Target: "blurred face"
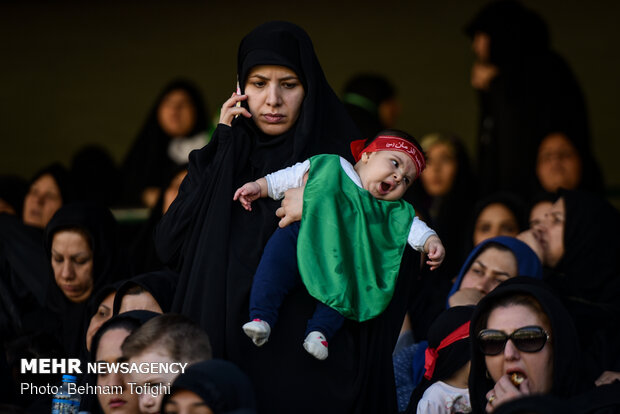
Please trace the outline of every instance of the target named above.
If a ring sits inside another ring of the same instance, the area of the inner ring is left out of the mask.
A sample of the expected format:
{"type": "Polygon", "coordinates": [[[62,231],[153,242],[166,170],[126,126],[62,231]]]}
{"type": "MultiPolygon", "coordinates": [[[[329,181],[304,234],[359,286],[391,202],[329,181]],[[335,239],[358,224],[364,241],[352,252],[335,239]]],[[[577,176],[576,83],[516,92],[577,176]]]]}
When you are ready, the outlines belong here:
{"type": "Polygon", "coordinates": [[[70,230],[64,230],[56,233],[53,237],[51,251],[51,261],[56,283],[65,295],[70,301],[78,303],[86,300],[90,297],[93,287],[93,253],[86,239],[82,233],[70,230]]]}
{"type": "Polygon", "coordinates": [[[254,67],[249,73],[245,87],[245,92],[250,112],[255,123],[262,132],[268,135],[279,135],[289,130],[297,121],[305,94],[303,86],[295,72],[283,66],[264,65],[254,67]]]}
{"type": "Polygon", "coordinates": [[[448,144],[442,143],[438,143],[430,147],[426,153],[427,157],[427,163],[425,168],[420,177],[425,190],[431,196],[435,197],[442,196],[448,193],[452,187],[457,170],[458,165],[454,151],[448,144]]]}
{"type": "MultiPolygon", "coordinates": [[[[116,386],[120,386],[123,392],[120,394],[112,394],[98,393],[97,396],[100,406],[105,414],[134,414],[138,412],[138,394],[131,393],[123,374],[117,373],[97,374],[97,385],[104,386],[108,386],[112,389],[116,389],[116,386]]],[[[96,353],[96,361],[101,362],[114,363],[122,361],[121,345],[129,333],[126,329],[111,329],[104,333],[100,340],[96,353]]]]}
{"type": "Polygon", "coordinates": [[[161,308],[153,296],[148,292],[144,291],[137,294],[129,294],[125,295],[122,299],[120,308],[118,313],[122,313],[134,310],[146,310],[162,314],[163,312],[161,308]]]}
{"type": "Polygon", "coordinates": [[[401,106],[399,101],[395,98],[391,98],[380,103],[378,107],[378,113],[379,119],[384,129],[393,129],[401,113],[401,106]]]}
{"type": "Polygon", "coordinates": [[[164,215],[178,194],[179,189],[181,184],[183,180],[187,174],[187,170],[183,170],[177,174],[166,189],[163,196],[164,197],[163,201],[162,212],[164,215]]]}
{"type": "Polygon", "coordinates": [[[401,199],[413,181],[416,174],[416,168],[413,161],[409,156],[402,152],[396,151],[376,151],[363,153],[360,161],[356,163],[354,168],[360,177],[363,188],[369,191],[375,198],[392,201],[401,199]]]}
{"type": "MultiPolygon", "coordinates": [[[[486,366],[491,377],[496,383],[503,376],[517,372],[525,378],[532,394],[545,394],[551,390],[553,374],[553,352],[551,341],[547,341],[541,350],[537,352],[524,352],[516,348],[512,340],[508,340],[505,346],[504,351],[497,355],[485,357],[486,366]]],[[[509,335],[517,329],[527,326],[540,326],[552,337],[550,326],[531,307],[522,305],[511,305],[496,308],[490,313],[487,325],[487,329],[494,329],[502,331],[509,335]]]]}
{"type": "Polygon", "coordinates": [[[463,277],[461,284],[460,289],[469,288],[474,288],[486,295],[502,282],[518,275],[518,267],[516,259],[513,253],[509,251],[499,249],[495,247],[489,247],[479,254],[463,277]]]}
{"type": "Polygon", "coordinates": [[[543,264],[551,267],[555,267],[563,257],[564,253],[564,237],[565,215],[566,215],[564,198],[559,198],[551,207],[545,218],[543,226],[541,227],[540,242],[543,252],[543,264]]]}
{"type": "Polygon", "coordinates": [[[508,236],[515,237],[519,232],[519,228],[517,220],[512,211],[502,204],[498,203],[493,203],[484,208],[478,217],[474,229],[473,240],[474,246],[487,239],[498,236],[508,236]]]}
{"type": "Polygon", "coordinates": [[[544,223],[546,215],[548,214],[553,204],[552,202],[548,201],[541,201],[532,207],[530,212],[529,223],[530,229],[534,230],[538,233],[540,232],[544,223]]]}
{"type": "Polygon", "coordinates": [[[90,321],[86,336],[86,340],[87,350],[90,351],[93,336],[94,336],[103,323],[112,317],[113,304],[114,300],[115,292],[113,292],[106,296],[99,306],[96,313],[92,317],[90,321]]]}
{"type": "Polygon", "coordinates": [[[23,217],[24,223],[33,227],[44,228],[58,209],[62,206],[62,199],[60,190],[54,178],[49,174],[44,174],[33,182],[24,200],[23,217]]]}
{"type": "Polygon", "coordinates": [[[196,110],[193,102],[189,94],[185,90],[179,89],[170,92],[163,98],[159,106],[157,114],[159,124],[165,133],[172,137],[183,137],[189,134],[194,126],[196,119],[196,110]]]}
{"type": "Polygon", "coordinates": [[[476,60],[480,62],[488,62],[490,55],[490,50],[491,40],[489,35],[485,33],[481,32],[477,32],[474,36],[472,43],[472,50],[474,53],[476,60]]]}
{"type": "MultiPolygon", "coordinates": [[[[173,373],[167,373],[130,373],[131,382],[136,382],[139,387],[149,382],[152,388],[161,384],[167,386],[171,384],[178,375],[173,373]]],[[[129,363],[171,363],[180,361],[173,361],[167,353],[156,349],[154,346],[146,349],[144,352],[134,357],[130,358],[129,363]]],[[[154,397],[151,393],[143,393],[139,395],[139,406],[141,414],[150,413],[159,413],[160,411],[163,394],[154,397]]]]}
{"type": "Polygon", "coordinates": [[[175,391],[173,395],[168,401],[164,408],[164,414],[213,414],[213,412],[198,395],[190,391],[184,390],[175,391]]]}
{"type": "Polygon", "coordinates": [[[582,166],[581,159],[576,149],[570,141],[564,134],[558,133],[553,133],[544,138],[539,148],[537,162],[537,176],[543,188],[549,192],[556,192],[559,188],[572,189],[576,189],[580,182],[582,171],[582,166]]]}

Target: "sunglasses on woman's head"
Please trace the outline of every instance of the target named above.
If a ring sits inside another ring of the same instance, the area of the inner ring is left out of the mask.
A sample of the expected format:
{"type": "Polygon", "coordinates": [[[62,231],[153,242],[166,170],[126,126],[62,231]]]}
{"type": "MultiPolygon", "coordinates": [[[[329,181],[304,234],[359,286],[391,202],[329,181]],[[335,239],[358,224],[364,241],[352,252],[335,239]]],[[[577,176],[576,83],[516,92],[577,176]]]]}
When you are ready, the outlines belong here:
{"type": "Polygon", "coordinates": [[[491,356],[500,354],[504,349],[507,342],[510,339],[518,350],[525,352],[538,352],[543,348],[550,337],[546,331],[541,326],[525,326],[514,331],[509,335],[502,331],[493,329],[483,329],[478,335],[479,348],[483,354],[491,356]]]}

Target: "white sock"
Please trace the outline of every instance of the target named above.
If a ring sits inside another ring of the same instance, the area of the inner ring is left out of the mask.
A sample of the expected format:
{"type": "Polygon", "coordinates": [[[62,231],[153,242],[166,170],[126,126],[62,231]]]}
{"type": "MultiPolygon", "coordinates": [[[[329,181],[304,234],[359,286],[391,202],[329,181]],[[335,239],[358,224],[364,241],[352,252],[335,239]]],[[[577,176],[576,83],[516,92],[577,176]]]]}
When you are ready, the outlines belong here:
{"type": "Polygon", "coordinates": [[[303,346],[306,351],[316,358],[320,360],[325,360],[328,356],[328,343],[325,337],[321,332],[317,331],[311,331],[307,336],[304,341],[303,346]]]}
{"type": "Polygon", "coordinates": [[[264,345],[268,341],[271,329],[268,323],[259,319],[255,319],[245,324],[244,324],[242,328],[246,335],[251,338],[255,345],[260,346],[264,345]]]}

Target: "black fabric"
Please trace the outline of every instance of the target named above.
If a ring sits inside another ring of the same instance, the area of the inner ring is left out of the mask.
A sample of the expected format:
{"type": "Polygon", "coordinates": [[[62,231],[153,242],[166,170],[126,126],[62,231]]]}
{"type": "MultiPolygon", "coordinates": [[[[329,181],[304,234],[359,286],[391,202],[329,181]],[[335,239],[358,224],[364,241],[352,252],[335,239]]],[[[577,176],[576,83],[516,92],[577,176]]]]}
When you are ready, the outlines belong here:
{"type": "MultiPolygon", "coordinates": [[[[51,248],[54,235],[59,231],[78,228],[84,230],[90,237],[90,245],[93,252],[93,288],[91,298],[104,286],[112,282],[128,277],[130,273],[128,262],[119,244],[116,222],[110,211],[106,208],[93,203],[81,202],[65,205],[59,209],[50,221],[45,231],[45,246],[49,264],[51,260],[51,248]]],[[[53,272],[50,264],[48,273],[51,280],[49,284],[45,307],[57,316],[57,325],[53,332],[63,344],[67,355],[73,357],[80,357],[84,350],[86,331],[90,317],[88,313],[88,300],[80,303],[75,303],[68,300],[55,282],[53,272]]]]}
{"type": "Polygon", "coordinates": [[[576,324],[582,346],[594,360],[594,367],[589,374],[589,378],[594,379],[605,369],[618,369],[618,353],[620,324],[617,317],[620,313],[620,238],[620,214],[609,202],[595,194],[579,191],[562,191],[558,194],[565,201],[564,234],[564,253],[558,264],[547,273],[547,280],[561,296],[576,324]]]}
{"type": "Polygon", "coordinates": [[[479,31],[490,36],[490,63],[497,66],[499,73],[491,82],[487,91],[479,91],[480,116],[479,121],[478,162],[481,194],[485,195],[500,190],[513,191],[526,199],[535,182],[535,164],[538,145],[545,135],[554,131],[569,131],[574,140],[581,142],[578,148],[590,148],[590,140],[586,106],[582,91],[573,73],[563,58],[550,49],[548,31],[545,22],[535,13],[515,1],[498,1],[485,6],[465,29],[471,37],[479,31]]]}
{"type": "Polygon", "coordinates": [[[73,155],[70,170],[73,182],[76,190],[77,198],[82,201],[91,201],[105,206],[110,207],[116,204],[120,195],[122,184],[120,177],[120,171],[110,153],[104,147],[97,145],[86,145],[73,155]]]}
{"type": "Polygon", "coordinates": [[[550,335],[553,339],[553,366],[552,387],[549,395],[564,399],[574,396],[587,388],[583,374],[582,355],[575,327],[566,309],[558,298],[544,282],[528,277],[518,276],[503,283],[483,298],[479,303],[471,319],[470,335],[472,339],[471,356],[471,369],[469,379],[469,388],[472,407],[474,413],[484,413],[486,404],[486,393],[494,387],[494,381],[487,377],[485,357],[479,349],[477,338],[478,332],[486,327],[486,318],[498,300],[505,297],[520,294],[526,294],[535,298],[539,303],[550,321],[551,329],[550,335]]]}
{"type": "MultiPolygon", "coordinates": [[[[469,337],[468,337],[455,342],[448,346],[438,351],[435,367],[431,379],[423,378],[420,384],[416,386],[411,396],[409,404],[405,413],[416,413],[418,403],[422,398],[426,390],[433,384],[438,381],[444,381],[452,376],[470,360],[470,350],[471,342],[469,337]]],[[[428,348],[437,349],[443,339],[452,333],[461,326],[470,320],[475,307],[463,306],[456,306],[445,310],[433,323],[429,329],[428,348]]]]}
{"type": "Polygon", "coordinates": [[[131,238],[128,248],[130,253],[129,256],[133,269],[136,274],[145,273],[162,269],[164,265],[157,255],[153,234],[155,229],[163,214],[164,194],[172,182],[181,171],[186,171],[188,166],[186,163],[171,170],[170,174],[166,179],[160,190],[160,195],[157,202],[151,209],[148,219],[144,222],[134,228],[130,223],[124,230],[131,238]]]}
{"type": "MultiPolygon", "coordinates": [[[[259,349],[244,335],[241,327],[247,320],[249,294],[253,277],[265,244],[277,226],[277,217],[273,214],[280,203],[267,199],[257,201],[249,213],[231,199],[234,191],[243,184],[318,153],[336,153],[350,159],[349,142],[360,137],[342,105],[327,83],[307,35],[301,28],[286,22],[272,22],[260,26],[248,35],[240,47],[240,55],[244,57],[248,43],[268,48],[274,38],[286,35],[296,40],[297,47],[281,61],[283,65],[299,56],[306,84],[304,100],[296,126],[286,140],[260,135],[252,121],[239,116],[230,127],[219,125],[210,144],[190,156],[189,172],[182,185],[177,198],[156,228],[156,247],[162,261],[172,264],[181,273],[173,307],[198,322],[209,333],[215,357],[231,360],[249,374],[257,393],[259,411],[267,413],[289,412],[293,405],[298,412],[314,412],[318,406],[325,412],[396,412],[396,403],[391,356],[405,311],[414,271],[419,265],[419,256],[409,249],[405,253],[393,301],[381,316],[364,324],[346,323],[330,343],[330,357],[323,362],[315,359],[302,348],[304,324],[313,311],[315,303],[305,290],[294,290],[282,305],[280,318],[267,344],[259,349]]],[[[272,52],[273,60],[288,51],[277,49],[272,52]]],[[[246,62],[241,61],[238,68],[245,68],[246,62]]]]}
{"type": "Polygon", "coordinates": [[[39,317],[45,304],[48,287],[50,283],[49,274],[50,263],[44,249],[43,236],[42,230],[24,225],[18,217],[6,214],[0,214],[0,337],[7,339],[25,332],[31,331],[41,324],[39,317]]]}
{"type": "Polygon", "coordinates": [[[171,270],[165,269],[161,270],[145,273],[133,277],[122,284],[117,291],[114,301],[113,311],[114,315],[118,315],[123,297],[127,294],[127,290],[135,286],[139,286],[151,294],[158,304],[164,313],[170,312],[175,291],[178,275],[171,270]]]}
{"type": "Polygon", "coordinates": [[[124,184],[122,195],[122,201],[126,204],[139,205],[142,192],[146,187],[161,187],[171,172],[177,168],[177,163],[168,156],[168,145],[173,138],[163,131],[158,121],[158,109],[163,99],[171,92],[175,90],[183,90],[190,96],[195,108],[195,124],[187,136],[191,137],[203,132],[207,132],[209,124],[207,108],[200,92],[194,84],[184,79],[179,79],[171,82],[160,92],[140,132],[128,152],[121,166],[121,173],[124,184]]]}
{"type": "Polygon", "coordinates": [[[17,216],[21,217],[24,198],[28,190],[28,183],[20,177],[13,175],[2,175],[0,178],[0,200],[2,200],[11,206],[14,210],[17,216]]]}
{"type": "Polygon", "coordinates": [[[184,390],[191,391],[200,397],[207,406],[216,414],[255,413],[256,404],[252,385],[248,377],[233,363],[223,360],[214,359],[207,361],[197,362],[188,367],[185,372],[175,379],[171,387],[171,392],[164,395],[161,407],[161,413],[163,414],[165,406],[177,390],[184,390]]]}

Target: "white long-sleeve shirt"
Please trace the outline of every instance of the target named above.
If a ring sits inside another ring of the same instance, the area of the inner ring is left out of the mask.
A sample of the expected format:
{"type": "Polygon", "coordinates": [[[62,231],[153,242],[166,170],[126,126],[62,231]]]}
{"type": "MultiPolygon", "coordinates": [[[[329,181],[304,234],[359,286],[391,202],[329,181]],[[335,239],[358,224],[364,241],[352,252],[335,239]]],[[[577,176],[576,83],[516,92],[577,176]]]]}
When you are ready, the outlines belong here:
{"type": "MultiPolygon", "coordinates": [[[[311,161],[307,160],[264,176],[268,186],[268,196],[273,199],[278,200],[283,198],[284,194],[288,189],[302,187],[304,175],[309,171],[311,161]]],[[[415,215],[408,237],[408,244],[417,251],[423,252],[426,240],[432,235],[437,233],[430,228],[421,220],[415,215]]],[[[340,157],[341,166],[347,175],[358,187],[363,188],[360,177],[355,170],[352,164],[345,159],[340,157]]]]}

